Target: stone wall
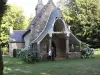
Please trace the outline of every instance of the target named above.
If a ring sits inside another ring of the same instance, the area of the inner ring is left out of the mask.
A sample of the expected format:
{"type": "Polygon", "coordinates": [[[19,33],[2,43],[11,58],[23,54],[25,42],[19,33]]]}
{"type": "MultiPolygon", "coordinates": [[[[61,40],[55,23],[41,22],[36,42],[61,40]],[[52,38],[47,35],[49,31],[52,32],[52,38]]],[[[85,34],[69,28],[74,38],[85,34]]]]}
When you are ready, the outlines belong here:
{"type": "Polygon", "coordinates": [[[48,56],[47,52],[48,54],[48,47],[49,41],[48,40],[48,36],[47,36],[41,41],[40,46],[40,55],[42,59],[47,59],[47,54],[48,56]]]}
{"type": "Polygon", "coordinates": [[[25,43],[25,47],[28,47],[30,42],[30,40],[31,32],[30,32],[26,35],[25,35],[24,39],[25,43]]]}
{"type": "Polygon", "coordinates": [[[12,57],[13,55],[13,50],[16,49],[24,47],[24,43],[9,43],[9,53],[12,57]]]}
{"type": "Polygon", "coordinates": [[[81,52],[69,52],[68,54],[68,58],[80,58],[81,56],[81,52]]]}

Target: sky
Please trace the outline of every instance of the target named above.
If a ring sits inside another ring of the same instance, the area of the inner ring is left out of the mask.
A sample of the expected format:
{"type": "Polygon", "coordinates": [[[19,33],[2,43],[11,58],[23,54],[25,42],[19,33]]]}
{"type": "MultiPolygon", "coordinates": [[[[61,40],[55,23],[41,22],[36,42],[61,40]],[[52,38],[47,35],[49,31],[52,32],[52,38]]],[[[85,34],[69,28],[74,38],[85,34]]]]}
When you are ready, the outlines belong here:
{"type": "MultiPolygon", "coordinates": [[[[35,16],[35,8],[37,4],[38,0],[8,0],[8,4],[15,4],[21,7],[24,11],[24,15],[28,18],[31,16],[35,16]]],[[[56,5],[58,1],[59,0],[53,0],[53,1],[55,4],[56,5]]],[[[43,3],[46,4],[48,0],[43,0],[43,3]]]]}

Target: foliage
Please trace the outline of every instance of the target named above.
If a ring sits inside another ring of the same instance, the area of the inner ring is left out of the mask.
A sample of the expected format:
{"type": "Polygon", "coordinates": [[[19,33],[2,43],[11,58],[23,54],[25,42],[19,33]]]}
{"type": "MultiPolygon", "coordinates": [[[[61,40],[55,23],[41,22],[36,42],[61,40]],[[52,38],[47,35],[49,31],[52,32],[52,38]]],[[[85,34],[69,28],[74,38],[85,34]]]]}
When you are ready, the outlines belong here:
{"type": "Polygon", "coordinates": [[[22,49],[21,52],[19,49],[19,52],[17,56],[18,57],[24,60],[25,62],[26,58],[27,50],[26,49],[22,49]]]}
{"type": "Polygon", "coordinates": [[[26,61],[30,63],[39,61],[38,56],[38,52],[33,51],[33,52],[28,51],[28,53],[26,55],[26,61]]]}
{"type": "Polygon", "coordinates": [[[2,20],[0,24],[0,34],[1,32],[0,40],[0,44],[3,46],[1,47],[5,47],[8,41],[9,35],[9,29],[11,25],[15,30],[21,30],[26,28],[28,24],[28,21],[25,17],[23,13],[23,10],[21,8],[17,6],[12,4],[13,5],[8,5],[7,3],[7,9],[5,13],[2,18],[2,20]]]}
{"type": "Polygon", "coordinates": [[[100,48],[96,48],[95,51],[100,51],[100,48]]]}
{"type": "Polygon", "coordinates": [[[82,41],[86,42],[86,43],[90,44],[91,47],[100,47],[99,42],[100,44],[100,35],[97,34],[100,34],[100,0],[66,0],[68,1],[64,0],[60,0],[60,3],[59,4],[63,6],[61,7],[63,12],[63,14],[67,23],[70,25],[71,25],[71,29],[74,34],[82,41]]]}
{"type": "Polygon", "coordinates": [[[39,58],[37,50],[33,50],[32,48],[25,48],[23,49],[17,49],[17,57],[20,58],[29,63],[33,63],[39,61],[39,58]]]}
{"type": "Polygon", "coordinates": [[[100,55],[100,49],[95,49],[95,55],[98,56],[100,55]]]}
{"type": "Polygon", "coordinates": [[[8,49],[9,48],[6,47],[2,48],[3,54],[8,54],[8,49]]]}
{"type": "Polygon", "coordinates": [[[18,58],[22,57],[20,55],[22,54],[20,53],[22,50],[23,49],[19,48],[17,49],[16,50],[17,59],[18,58]]]}
{"type": "MultiPolygon", "coordinates": [[[[0,43],[1,41],[1,23],[3,15],[4,14],[6,9],[6,4],[5,6],[6,2],[4,0],[0,0],[0,43]]],[[[0,45],[0,75],[3,75],[3,62],[2,55],[1,46],[1,42],[0,45]]]]}
{"type": "Polygon", "coordinates": [[[28,24],[28,22],[24,15],[23,10],[19,7],[13,4],[12,4],[8,5],[8,7],[6,13],[4,14],[2,24],[9,27],[9,26],[13,26],[14,30],[21,30],[26,29],[26,27],[28,24]],[[26,22],[27,22],[27,23],[26,24],[26,22]]]}
{"type": "Polygon", "coordinates": [[[3,1],[5,0],[0,0],[0,25],[1,23],[1,22],[3,15],[4,14],[7,7],[6,4],[7,3],[3,1]]]}
{"type": "Polygon", "coordinates": [[[81,50],[82,48],[81,52],[82,58],[93,58],[94,57],[94,53],[96,51],[92,48],[89,48],[89,45],[85,43],[82,43],[82,45],[81,50]]]}
{"type": "Polygon", "coordinates": [[[83,42],[81,42],[81,50],[84,50],[84,48],[88,48],[89,46],[90,45],[83,42]]]}

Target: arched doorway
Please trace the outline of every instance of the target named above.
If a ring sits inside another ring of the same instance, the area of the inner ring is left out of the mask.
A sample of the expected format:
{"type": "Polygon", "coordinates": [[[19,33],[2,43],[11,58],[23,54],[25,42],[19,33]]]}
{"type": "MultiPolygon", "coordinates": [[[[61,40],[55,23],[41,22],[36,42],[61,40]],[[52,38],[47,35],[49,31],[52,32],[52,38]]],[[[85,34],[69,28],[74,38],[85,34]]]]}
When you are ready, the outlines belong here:
{"type": "Polygon", "coordinates": [[[62,20],[63,19],[57,19],[55,22],[53,27],[52,40],[54,40],[54,43],[52,43],[52,48],[54,46],[56,48],[56,57],[59,58],[64,58],[66,55],[66,44],[65,39],[66,41],[66,35],[64,34],[65,28],[65,26],[62,20]],[[54,44],[55,44],[56,45],[54,45],[54,44]]]}

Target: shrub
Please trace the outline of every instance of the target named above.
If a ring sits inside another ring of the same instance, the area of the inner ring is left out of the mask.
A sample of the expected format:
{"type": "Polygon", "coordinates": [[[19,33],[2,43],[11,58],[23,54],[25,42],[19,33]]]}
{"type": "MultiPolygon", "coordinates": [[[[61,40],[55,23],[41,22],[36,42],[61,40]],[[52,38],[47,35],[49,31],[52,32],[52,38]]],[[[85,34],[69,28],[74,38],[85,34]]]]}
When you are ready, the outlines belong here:
{"type": "Polygon", "coordinates": [[[21,48],[17,48],[19,49],[16,49],[16,52],[17,58],[21,58],[20,57],[21,48]]]}
{"type": "Polygon", "coordinates": [[[24,60],[25,60],[26,54],[26,50],[24,51],[22,50],[19,55],[19,58],[23,59],[24,60]]]}
{"type": "Polygon", "coordinates": [[[7,47],[3,47],[2,50],[2,51],[4,55],[7,54],[8,54],[8,48],[7,47]]]}
{"type": "Polygon", "coordinates": [[[28,51],[28,53],[26,55],[26,61],[29,63],[35,62],[39,61],[38,52],[36,51],[37,52],[33,51],[33,52],[28,51]]]}
{"type": "Polygon", "coordinates": [[[95,51],[100,51],[100,48],[96,48],[98,49],[95,49],[95,51]]]}
{"type": "Polygon", "coordinates": [[[93,48],[89,48],[89,45],[84,43],[82,44],[82,48],[81,52],[82,58],[92,58],[94,54],[94,50],[95,51],[93,48]]]}
{"type": "Polygon", "coordinates": [[[27,52],[28,51],[24,48],[25,49],[17,49],[17,53],[16,51],[17,54],[17,57],[22,59],[25,60],[27,52]]]}
{"type": "Polygon", "coordinates": [[[39,55],[37,49],[36,45],[37,47],[36,43],[32,45],[34,46],[32,47],[21,49],[17,49],[17,57],[20,58],[25,61],[29,63],[33,63],[39,61],[40,59],[39,60],[39,55]]]}

